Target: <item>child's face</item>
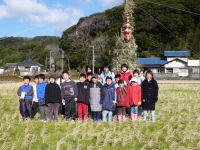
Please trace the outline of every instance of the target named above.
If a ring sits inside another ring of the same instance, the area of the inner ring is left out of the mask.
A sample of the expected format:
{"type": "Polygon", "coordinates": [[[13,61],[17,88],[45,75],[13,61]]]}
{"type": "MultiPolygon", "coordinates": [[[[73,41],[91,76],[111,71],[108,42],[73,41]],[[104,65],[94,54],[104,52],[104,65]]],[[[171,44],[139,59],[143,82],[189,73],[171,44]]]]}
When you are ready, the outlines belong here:
{"type": "Polygon", "coordinates": [[[125,87],[124,86],[124,83],[120,83],[119,86],[121,88],[125,87]]]}
{"type": "Polygon", "coordinates": [[[120,79],[119,78],[115,78],[115,81],[117,84],[120,79]]]}
{"type": "Polygon", "coordinates": [[[106,81],[107,85],[111,85],[112,84],[112,80],[111,79],[107,79],[106,81]]]}
{"type": "Polygon", "coordinates": [[[84,77],[80,77],[80,82],[85,82],[86,79],[84,77]]]}
{"type": "Polygon", "coordinates": [[[150,81],[152,79],[152,75],[149,73],[147,73],[146,76],[148,81],[150,81]]]}
{"type": "Polygon", "coordinates": [[[28,80],[30,79],[24,79],[23,83],[24,81],[24,85],[28,85],[30,81],[28,80]]]}
{"type": "Polygon", "coordinates": [[[92,72],[91,68],[88,68],[87,72],[92,72]]]}
{"type": "Polygon", "coordinates": [[[34,81],[35,84],[38,84],[39,80],[38,78],[35,78],[34,81]]]}
{"type": "Polygon", "coordinates": [[[147,72],[146,70],[143,74],[144,77],[146,77],[146,72],[147,72]]]}
{"type": "Polygon", "coordinates": [[[127,71],[127,68],[126,67],[122,67],[122,71],[125,72],[127,71]]]}
{"type": "Polygon", "coordinates": [[[132,75],[137,78],[140,76],[138,75],[140,74],[136,73],[132,75]]]}
{"type": "Polygon", "coordinates": [[[54,78],[50,78],[50,83],[55,83],[55,79],[54,78]]]}
{"type": "Polygon", "coordinates": [[[38,80],[39,83],[43,83],[44,81],[44,79],[40,78],[38,80]]]}
{"type": "Polygon", "coordinates": [[[63,78],[65,81],[69,80],[70,77],[69,74],[65,73],[63,74],[63,78]]]}
{"type": "Polygon", "coordinates": [[[104,72],[107,73],[109,72],[109,68],[104,68],[104,72]]]}
{"type": "Polygon", "coordinates": [[[97,83],[98,79],[96,78],[92,78],[92,82],[97,83]]]}
{"type": "Polygon", "coordinates": [[[91,75],[87,77],[88,81],[91,81],[92,77],[91,75]]]}

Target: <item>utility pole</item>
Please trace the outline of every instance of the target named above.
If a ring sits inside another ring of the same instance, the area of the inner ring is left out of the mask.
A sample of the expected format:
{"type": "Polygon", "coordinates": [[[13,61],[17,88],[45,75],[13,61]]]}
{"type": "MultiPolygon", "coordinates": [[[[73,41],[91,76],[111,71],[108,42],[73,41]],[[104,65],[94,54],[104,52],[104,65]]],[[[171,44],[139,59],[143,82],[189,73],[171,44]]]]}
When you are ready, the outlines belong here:
{"type": "Polygon", "coordinates": [[[62,73],[64,69],[64,56],[65,54],[63,50],[62,51],[62,73]]]}
{"type": "Polygon", "coordinates": [[[94,46],[89,46],[92,48],[93,52],[93,58],[92,62],[93,68],[93,75],[94,73],[94,46]]]}
{"type": "Polygon", "coordinates": [[[50,54],[49,65],[50,65],[49,70],[51,70],[51,57],[52,51],[50,49],[50,54]]]}

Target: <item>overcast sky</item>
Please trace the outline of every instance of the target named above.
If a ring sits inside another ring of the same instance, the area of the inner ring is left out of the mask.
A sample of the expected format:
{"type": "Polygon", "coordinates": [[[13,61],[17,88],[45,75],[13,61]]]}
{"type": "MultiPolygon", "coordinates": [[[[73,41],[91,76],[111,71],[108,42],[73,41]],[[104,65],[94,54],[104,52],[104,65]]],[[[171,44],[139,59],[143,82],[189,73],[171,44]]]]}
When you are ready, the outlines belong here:
{"type": "Polygon", "coordinates": [[[88,16],[94,13],[104,11],[109,8],[122,4],[124,0],[0,0],[0,37],[9,36],[31,37],[43,35],[48,35],[61,36],[63,31],[69,27],[77,23],[80,17],[88,16]]]}

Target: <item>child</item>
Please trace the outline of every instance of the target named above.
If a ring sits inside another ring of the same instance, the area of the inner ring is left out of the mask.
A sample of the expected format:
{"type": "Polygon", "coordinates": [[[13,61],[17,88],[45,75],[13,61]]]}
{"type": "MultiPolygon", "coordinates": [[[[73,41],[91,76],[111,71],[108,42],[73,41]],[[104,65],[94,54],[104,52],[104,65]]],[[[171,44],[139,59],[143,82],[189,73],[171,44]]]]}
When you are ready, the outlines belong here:
{"type": "MultiPolygon", "coordinates": [[[[115,77],[115,89],[117,89],[119,87],[118,82],[121,78],[121,75],[120,74],[116,74],[115,77]]],[[[124,81],[125,86],[127,86],[126,82],[124,81]]]]}
{"type": "Polygon", "coordinates": [[[147,111],[150,111],[151,113],[152,121],[155,121],[155,105],[158,100],[158,85],[156,81],[153,77],[153,74],[149,69],[146,73],[146,78],[142,83],[142,97],[143,105],[142,105],[144,112],[143,118],[145,121],[148,113],[147,111]]]}
{"type": "Polygon", "coordinates": [[[49,113],[50,117],[50,121],[56,121],[58,120],[58,116],[59,104],[61,104],[61,91],[59,85],[54,81],[56,81],[56,77],[55,75],[51,75],[49,78],[50,82],[46,87],[45,92],[45,98],[46,102],[48,105],[49,113]]]}
{"type": "Polygon", "coordinates": [[[23,79],[24,85],[20,86],[17,92],[17,95],[20,96],[20,112],[22,116],[23,122],[26,118],[26,120],[30,120],[31,118],[32,101],[33,97],[33,88],[30,84],[29,86],[30,80],[31,80],[29,76],[24,76],[23,79]]]}
{"type": "Polygon", "coordinates": [[[105,66],[104,64],[103,70],[103,74],[102,72],[100,76],[102,80],[103,81],[101,81],[104,86],[106,83],[106,77],[109,77],[107,76],[112,77],[112,81],[114,82],[114,77],[115,77],[114,73],[110,71],[110,65],[106,64],[105,66]]]}
{"type": "Polygon", "coordinates": [[[80,82],[77,83],[78,95],[77,105],[78,113],[78,117],[79,121],[82,121],[84,117],[85,121],[87,118],[87,111],[88,107],[87,105],[89,104],[90,92],[89,84],[90,83],[86,82],[86,75],[82,73],[81,75],[80,73],[80,82]]]}
{"type": "Polygon", "coordinates": [[[112,77],[106,77],[106,84],[104,86],[105,96],[104,100],[101,100],[102,107],[103,113],[102,111],[103,122],[107,122],[107,114],[108,116],[108,122],[111,122],[112,120],[112,116],[113,112],[115,109],[114,104],[116,103],[115,96],[115,88],[114,84],[112,80],[112,77]]]}
{"type": "Polygon", "coordinates": [[[90,72],[86,74],[88,75],[87,76],[86,81],[89,83],[93,82],[92,81],[92,75],[94,75],[90,72]]]}
{"type": "Polygon", "coordinates": [[[39,105],[38,104],[38,100],[37,96],[36,87],[38,83],[38,76],[37,74],[34,78],[33,93],[33,98],[32,109],[31,118],[33,119],[37,112],[39,105]]]}
{"type": "Polygon", "coordinates": [[[94,123],[95,122],[96,122],[100,120],[100,113],[102,110],[102,104],[100,104],[100,100],[103,100],[105,96],[104,89],[101,83],[99,82],[98,81],[98,75],[96,74],[95,73],[92,77],[92,83],[90,83],[90,104],[91,110],[93,114],[94,123]]]}
{"type": "Polygon", "coordinates": [[[69,122],[71,120],[73,123],[76,117],[76,103],[78,95],[78,92],[76,83],[70,79],[70,75],[69,72],[65,71],[67,72],[63,72],[62,76],[65,81],[61,84],[61,93],[62,103],[66,104],[65,105],[65,113],[66,121],[69,122]]]}
{"type": "Polygon", "coordinates": [[[90,74],[91,73],[92,75],[92,67],[90,66],[86,66],[86,70],[85,68],[86,74],[86,80],[88,80],[88,74],[90,74]]]}
{"type": "MultiPolygon", "coordinates": [[[[66,81],[64,80],[62,75],[66,72],[68,71],[64,70],[62,73],[62,74],[58,80],[57,79],[57,83],[60,87],[61,89],[61,84],[66,81]]],[[[65,116],[65,104],[64,106],[62,102],[61,107],[61,113],[64,118],[65,116]]]]}
{"type": "Polygon", "coordinates": [[[40,119],[42,122],[46,122],[49,117],[49,113],[47,104],[45,98],[45,89],[48,83],[49,82],[45,81],[45,75],[43,74],[39,74],[38,77],[39,80],[37,85],[36,88],[37,95],[39,107],[40,113],[40,119]]]}
{"type": "Polygon", "coordinates": [[[141,104],[141,88],[138,82],[138,79],[135,77],[133,77],[131,81],[130,86],[128,87],[129,103],[131,107],[131,120],[137,120],[138,116],[138,106],[142,105],[141,104]]]}
{"type": "MultiPolygon", "coordinates": [[[[136,83],[139,83],[140,86],[142,82],[142,80],[140,77],[140,73],[139,70],[135,69],[133,72],[133,78],[137,78],[138,82],[136,83]]],[[[133,81],[130,81],[129,84],[130,86],[130,83],[133,81]]]]}
{"type": "Polygon", "coordinates": [[[128,69],[128,65],[127,64],[123,64],[121,67],[121,71],[117,73],[120,74],[122,80],[124,80],[128,86],[129,81],[131,80],[132,76],[128,69]]]}
{"type": "Polygon", "coordinates": [[[118,82],[119,86],[116,91],[117,95],[117,103],[116,103],[118,114],[118,120],[119,122],[123,122],[125,121],[126,109],[127,108],[129,107],[129,103],[128,99],[127,88],[126,88],[123,80],[119,80],[118,82]]]}

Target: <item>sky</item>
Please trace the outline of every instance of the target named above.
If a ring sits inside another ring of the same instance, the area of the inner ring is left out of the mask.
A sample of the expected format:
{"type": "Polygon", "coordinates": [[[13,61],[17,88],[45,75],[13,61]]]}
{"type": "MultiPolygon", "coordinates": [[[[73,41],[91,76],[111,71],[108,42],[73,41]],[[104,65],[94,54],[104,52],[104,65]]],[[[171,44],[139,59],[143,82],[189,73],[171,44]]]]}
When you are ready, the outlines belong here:
{"type": "Polygon", "coordinates": [[[83,17],[88,16],[94,13],[101,12],[105,11],[107,9],[112,8],[119,5],[123,3],[123,0],[0,0],[0,37],[7,37],[11,36],[18,37],[23,37],[46,36],[61,36],[63,31],[73,25],[77,23],[80,18],[83,17]]]}

